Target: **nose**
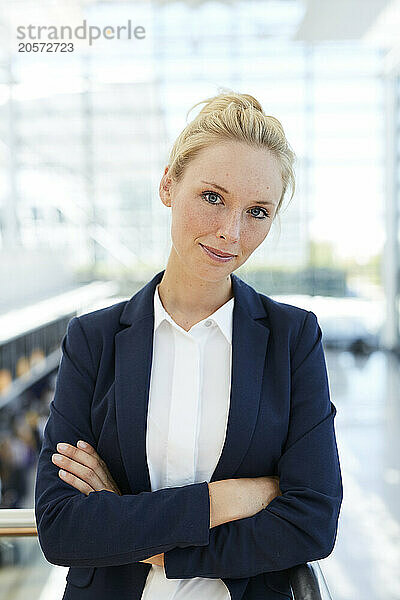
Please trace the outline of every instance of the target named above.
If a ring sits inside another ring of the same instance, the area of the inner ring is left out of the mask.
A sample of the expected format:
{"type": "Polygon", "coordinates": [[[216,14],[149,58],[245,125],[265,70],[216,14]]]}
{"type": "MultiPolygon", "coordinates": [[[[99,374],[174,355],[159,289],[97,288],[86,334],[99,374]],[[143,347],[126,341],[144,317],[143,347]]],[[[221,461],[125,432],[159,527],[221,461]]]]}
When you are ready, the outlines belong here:
{"type": "Polygon", "coordinates": [[[241,214],[234,211],[228,215],[224,215],[223,219],[218,228],[217,235],[218,238],[222,237],[228,241],[232,243],[237,243],[240,238],[241,218],[241,214]]]}

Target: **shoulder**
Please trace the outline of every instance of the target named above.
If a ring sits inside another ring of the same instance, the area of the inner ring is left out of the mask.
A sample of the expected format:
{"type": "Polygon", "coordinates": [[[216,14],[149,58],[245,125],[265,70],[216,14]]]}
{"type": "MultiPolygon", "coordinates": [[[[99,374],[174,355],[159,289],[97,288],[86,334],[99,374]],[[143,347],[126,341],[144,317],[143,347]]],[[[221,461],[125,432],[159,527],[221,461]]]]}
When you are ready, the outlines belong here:
{"type": "Polygon", "coordinates": [[[308,315],[309,311],[298,306],[278,301],[264,294],[257,292],[261,301],[265,307],[271,320],[283,322],[290,328],[296,328],[300,324],[304,322],[308,315]]]}
{"type": "Polygon", "coordinates": [[[294,332],[295,334],[301,330],[308,319],[317,318],[313,312],[298,306],[276,300],[267,295],[257,291],[254,291],[265,310],[267,323],[271,328],[278,327],[287,331],[294,332]]]}
{"type": "Polygon", "coordinates": [[[104,347],[113,346],[114,336],[125,326],[120,324],[120,316],[128,300],[125,300],[104,308],[81,314],[72,318],[69,322],[67,328],[67,336],[69,343],[78,346],[86,341],[91,351],[95,354],[101,353],[104,347]]]}
{"type": "Polygon", "coordinates": [[[113,360],[114,344],[114,336],[125,326],[120,324],[120,316],[128,300],[125,300],[104,308],[85,313],[74,317],[69,321],[65,338],[65,347],[70,354],[85,356],[89,360],[89,356],[96,375],[102,356],[105,356],[106,363],[113,360]]]}
{"type": "Polygon", "coordinates": [[[317,317],[312,311],[287,303],[278,301],[260,292],[256,292],[267,313],[264,323],[269,327],[271,333],[277,341],[284,344],[288,344],[292,354],[304,341],[313,344],[321,337],[321,332],[317,317]]]}
{"type": "Polygon", "coordinates": [[[276,300],[265,294],[257,290],[249,283],[242,279],[237,275],[232,276],[234,284],[234,290],[244,309],[249,311],[253,317],[264,320],[267,326],[280,325],[288,329],[296,329],[300,324],[304,322],[307,316],[310,311],[297,306],[276,300]]]}
{"type": "Polygon", "coordinates": [[[128,300],[124,300],[106,307],[82,314],[78,316],[79,323],[86,334],[92,337],[97,335],[104,336],[113,336],[123,327],[120,323],[120,319],[122,312],[127,304],[128,300]]]}

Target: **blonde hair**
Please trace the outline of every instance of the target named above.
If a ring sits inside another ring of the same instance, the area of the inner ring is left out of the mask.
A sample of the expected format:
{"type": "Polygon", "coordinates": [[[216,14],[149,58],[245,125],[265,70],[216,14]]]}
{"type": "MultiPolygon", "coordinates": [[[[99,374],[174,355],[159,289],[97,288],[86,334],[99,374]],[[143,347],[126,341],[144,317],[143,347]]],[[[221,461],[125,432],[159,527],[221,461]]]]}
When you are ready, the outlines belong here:
{"type": "Polygon", "coordinates": [[[186,116],[198,105],[206,103],[198,114],[183,130],[175,141],[170,152],[168,163],[168,173],[175,181],[179,182],[189,162],[194,159],[203,148],[207,147],[218,140],[234,140],[246,143],[253,147],[268,149],[277,160],[280,166],[283,188],[275,213],[277,216],[287,190],[291,188],[290,203],[295,191],[295,178],[294,165],[296,157],[286,138],[282,125],[278,119],[270,115],[265,114],[260,103],[253,96],[226,90],[213,97],[201,101],[192,106],[186,116]]]}

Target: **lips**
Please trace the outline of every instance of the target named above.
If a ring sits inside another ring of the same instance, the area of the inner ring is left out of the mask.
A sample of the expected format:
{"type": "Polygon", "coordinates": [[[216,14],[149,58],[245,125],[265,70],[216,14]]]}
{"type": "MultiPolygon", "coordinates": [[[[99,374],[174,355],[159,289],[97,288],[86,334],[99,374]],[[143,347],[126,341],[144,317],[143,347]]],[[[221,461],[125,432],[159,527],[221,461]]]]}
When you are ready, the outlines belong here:
{"type": "Polygon", "coordinates": [[[230,257],[237,256],[234,254],[226,253],[221,251],[218,249],[202,244],[201,245],[208,249],[212,252],[218,256],[225,257],[230,257]]]}

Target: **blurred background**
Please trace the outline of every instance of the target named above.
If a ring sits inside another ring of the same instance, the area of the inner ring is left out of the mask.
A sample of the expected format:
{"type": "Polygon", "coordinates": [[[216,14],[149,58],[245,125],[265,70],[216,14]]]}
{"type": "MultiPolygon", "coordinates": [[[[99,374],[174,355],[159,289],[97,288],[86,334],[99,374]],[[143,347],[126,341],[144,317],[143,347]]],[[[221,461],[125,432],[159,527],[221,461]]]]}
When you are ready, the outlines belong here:
{"type": "MultiPolygon", "coordinates": [[[[170,248],[170,212],[159,199],[158,187],[172,143],[186,124],[189,107],[226,87],[256,96],[267,114],[278,117],[297,156],[297,191],[262,245],[236,274],[265,295],[314,311],[322,328],[332,400],[338,410],[335,423],[343,477],[344,495],[335,549],[329,557],[319,562],[334,600],[400,600],[400,480],[399,197],[400,125],[400,0],[109,1],[105,0],[0,1],[0,509],[32,509],[36,463],[59,365],[61,340],[71,317],[127,299],[165,266],[170,248]],[[68,28],[63,40],[73,43],[73,51],[49,51],[33,42],[59,41],[43,30],[40,39],[28,39],[28,25],[62,28],[124,26],[119,39],[68,39],[68,28]],[[130,28],[143,27],[143,37],[130,35],[130,28]]],[[[62,598],[67,568],[46,563],[34,534],[7,536],[3,525],[0,541],[0,600],[62,598]]]]}

